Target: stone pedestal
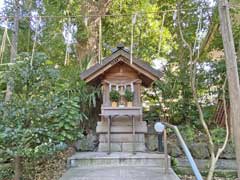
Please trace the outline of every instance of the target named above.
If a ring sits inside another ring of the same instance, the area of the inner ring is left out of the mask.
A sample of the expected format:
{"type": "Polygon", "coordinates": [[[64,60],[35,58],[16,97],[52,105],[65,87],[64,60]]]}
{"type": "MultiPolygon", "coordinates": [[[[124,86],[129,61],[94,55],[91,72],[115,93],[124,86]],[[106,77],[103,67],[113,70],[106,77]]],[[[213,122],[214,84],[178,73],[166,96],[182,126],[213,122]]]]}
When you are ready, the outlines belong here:
{"type": "MultiPolygon", "coordinates": [[[[131,152],[133,151],[133,147],[132,122],[128,117],[124,116],[120,116],[112,119],[111,128],[111,151],[116,152],[131,152]]],[[[135,139],[135,151],[139,152],[143,152],[146,150],[145,141],[145,135],[143,134],[147,133],[147,127],[146,122],[141,120],[140,117],[136,117],[135,126],[135,132],[136,130],[135,139]]],[[[102,121],[97,123],[97,126],[96,131],[99,135],[99,142],[98,151],[101,152],[107,152],[108,150],[108,134],[107,136],[108,128],[108,124],[107,120],[103,118],[102,121]]]]}

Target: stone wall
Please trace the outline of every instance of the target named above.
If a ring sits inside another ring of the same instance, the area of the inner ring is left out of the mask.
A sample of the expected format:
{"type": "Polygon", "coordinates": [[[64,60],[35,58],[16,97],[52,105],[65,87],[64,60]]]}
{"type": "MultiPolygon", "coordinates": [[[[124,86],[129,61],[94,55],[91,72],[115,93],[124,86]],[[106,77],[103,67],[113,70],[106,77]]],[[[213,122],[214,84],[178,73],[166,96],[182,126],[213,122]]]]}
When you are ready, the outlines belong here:
{"type": "MultiPolygon", "coordinates": [[[[207,142],[199,142],[195,143],[191,142],[193,143],[187,143],[187,145],[192,155],[195,159],[209,159],[210,155],[207,142]]],[[[177,140],[176,136],[174,135],[170,135],[172,136],[168,137],[168,153],[173,157],[184,157],[184,152],[183,152],[181,147],[177,140]]],[[[153,133],[150,133],[145,135],[146,137],[146,145],[148,150],[151,151],[156,151],[157,149],[158,142],[157,139],[157,134],[153,133]]],[[[220,155],[220,159],[228,159],[232,160],[236,159],[235,153],[234,151],[234,147],[232,143],[229,143],[222,154],[220,155]]],[[[217,152],[217,147],[216,150],[217,152]]]]}
{"type": "MultiPolygon", "coordinates": [[[[183,151],[174,135],[170,135],[168,138],[168,152],[172,159],[172,165],[174,169],[178,175],[182,175],[180,179],[187,180],[195,180],[192,170],[188,161],[185,156],[183,151]]],[[[215,175],[214,180],[231,180],[237,178],[237,167],[235,154],[233,145],[229,144],[221,155],[216,165],[215,175]]],[[[198,167],[202,174],[207,174],[209,167],[209,162],[210,156],[207,143],[205,142],[198,142],[196,143],[188,143],[188,147],[198,167]]],[[[156,151],[158,147],[157,146],[158,142],[156,133],[150,133],[145,135],[146,137],[146,145],[149,151],[156,151]]]]}
{"type": "MultiPolygon", "coordinates": [[[[103,135],[101,138],[93,131],[89,131],[91,132],[89,133],[81,139],[75,143],[76,150],[79,151],[96,151],[98,146],[99,141],[107,141],[105,140],[103,135]]],[[[195,143],[187,143],[187,145],[192,155],[195,159],[209,159],[210,155],[207,143],[206,141],[198,141],[195,143]]],[[[181,147],[178,142],[176,136],[173,134],[168,135],[168,151],[169,155],[176,158],[180,157],[184,157],[184,152],[183,152],[181,147]]],[[[157,135],[152,126],[148,126],[148,132],[149,133],[145,134],[145,139],[146,147],[148,151],[157,151],[158,145],[157,135]]],[[[220,159],[224,159],[233,160],[236,158],[233,145],[231,143],[227,145],[227,146],[223,153],[221,154],[220,159]]],[[[137,138],[139,136],[139,141],[144,137],[138,135],[137,134],[137,138]]],[[[129,137],[129,134],[125,135],[129,137]]],[[[126,136],[122,136],[123,139],[126,136]]],[[[114,138],[114,135],[111,137],[114,138]]]]}
{"type": "MultiPolygon", "coordinates": [[[[202,134],[196,139],[194,139],[194,142],[189,142],[185,141],[194,159],[209,159],[210,155],[207,142],[207,137],[202,134]]],[[[167,137],[168,151],[169,155],[176,158],[179,157],[184,157],[184,154],[175,134],[173,133],[168,133],[167,137]]],[[[146,142],[146,146],[149,151],[157,151],[158,145],[158,141],[157,134],[153,128],[153,124],[149,124],[148,127],[148,132],[145,136],[146,142]]],[[[232,143],[228,143],[223,153],[221,154],[220,159],[224,159],[235,160],[236,158],[234,150],[234,147],[232,143]]],[[[216,146],[216,150],[217,152],[217,148],[216,146]]]]}

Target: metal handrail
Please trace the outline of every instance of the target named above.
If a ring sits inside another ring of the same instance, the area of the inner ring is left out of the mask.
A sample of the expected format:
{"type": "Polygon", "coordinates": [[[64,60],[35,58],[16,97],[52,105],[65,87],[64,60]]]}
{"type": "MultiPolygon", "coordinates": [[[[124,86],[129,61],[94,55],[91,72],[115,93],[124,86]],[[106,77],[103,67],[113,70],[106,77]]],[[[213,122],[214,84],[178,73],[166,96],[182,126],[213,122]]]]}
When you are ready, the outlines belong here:
{"type": "Polygon", "coordinates": [[[203,179],[197,166],[187,146],[177,126],[173,125],[163,122],[162,122],[165,126],[170,128],[173,129],[177,136],[181,146],[190,164],[194,174],[197,180],[203,180],[203,179]]]}

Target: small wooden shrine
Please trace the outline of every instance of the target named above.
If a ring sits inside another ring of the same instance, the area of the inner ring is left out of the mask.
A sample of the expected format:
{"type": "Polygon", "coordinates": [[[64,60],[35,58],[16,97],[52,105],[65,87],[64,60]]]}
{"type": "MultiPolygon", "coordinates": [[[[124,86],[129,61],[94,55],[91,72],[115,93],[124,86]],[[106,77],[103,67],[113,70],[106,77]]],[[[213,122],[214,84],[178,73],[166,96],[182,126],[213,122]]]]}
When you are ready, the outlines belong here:
{"type": "Polygon", "coordinates": [[[162,77],[162,72],[152,68],[150,65],[140,60],[133,57],[131,63],[130,58],[130,53],[120,44],[115,51],[108,57],[104,59],[101,64],[96,64],[81,74],[80,77],[88,83],[94,85],[100,85],[101,83],[103,98],[102,96],[103,103],[101,109],[100,120],[97,124],[96,131],[99,135],[99,144],[98,151],[106,151],[110,153],[110,151],[146,151],[144,134],[147,133],[147,126],[145,121],[143,121],[141,94],[141,86],[150,87],[152,83],[162,77]]]}

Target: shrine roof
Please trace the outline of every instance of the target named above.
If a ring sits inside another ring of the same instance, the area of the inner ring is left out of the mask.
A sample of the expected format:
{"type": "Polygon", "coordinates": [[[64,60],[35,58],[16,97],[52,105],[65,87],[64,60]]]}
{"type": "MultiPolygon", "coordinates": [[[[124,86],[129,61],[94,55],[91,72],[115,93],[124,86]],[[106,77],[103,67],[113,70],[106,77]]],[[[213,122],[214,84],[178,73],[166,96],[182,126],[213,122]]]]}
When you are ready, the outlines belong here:
{"type": "MultiPolygon", "coordinates": [[[[118,46],[109,57],[104,58],[101,63],[102,64],[98,63],[94,65],[85,71],[80,74],[80,78],[88,83],[89,83],[95,79],[107,70],[109,69],[117,63],[121,61],[122,61],[127,64],[132,68],[141,73],[146,77],[152,82],[159,79],[163,76],[163,72],[159,70],[157,70],[153,68],[147,63],[140,59],[133,57],[132,58],[132,65],[130,62],[130,54],[128,50],[127,50],[122,46],[118,46]]],[[[151,84],[147,83],[146,86],[150,85],[151,84]]]]}

